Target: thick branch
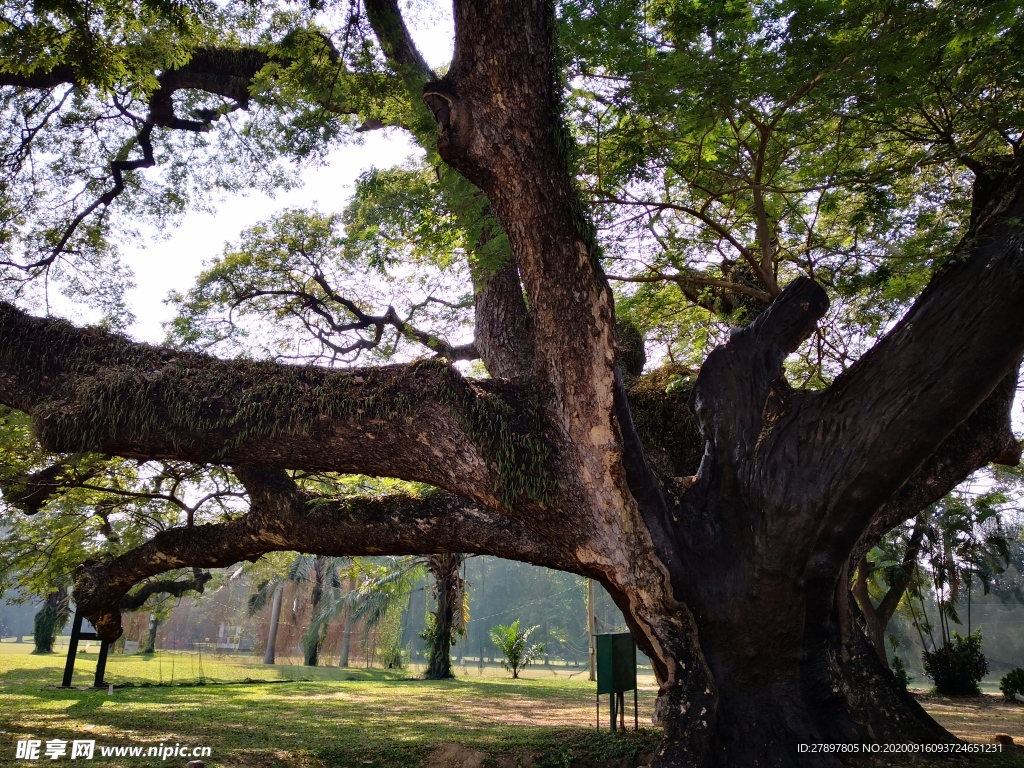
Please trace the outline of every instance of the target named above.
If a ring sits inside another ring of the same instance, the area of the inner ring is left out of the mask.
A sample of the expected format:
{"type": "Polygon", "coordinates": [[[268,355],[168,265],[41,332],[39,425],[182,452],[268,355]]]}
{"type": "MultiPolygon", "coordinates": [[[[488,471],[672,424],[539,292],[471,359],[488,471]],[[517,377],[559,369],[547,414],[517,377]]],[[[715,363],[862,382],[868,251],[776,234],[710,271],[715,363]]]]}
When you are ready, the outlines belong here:
{"type": "Polygon", "coordinates": [[[179,598],[189,592],[203,593],[206,583],[212,578],[212,574],[196,569],[192,578],[180,580],[172,579],[161,579],[146,582],[138,589],[126,595],[121,600],[119,606],[121,611],[135,611],[141,608],[150,597],[156,594],[164,594],[179,598]]]}
{"type": "Polygon", "coordinates": [[[475,295],[475,345],[490,374],[497,378],[525,378],[530,376],[534,369],[534,358],[531,335],[531,322],[524,299],[518,272],[514,265],[508,264],[501,269],[485,277],[487,282],[475,295]]]}
{"type": "Polygon", "coordinates": [[[239,463],[391,476],[420,481],[467,495],[486,504],[498,504],[495,494],[502,492],[497,466],[517,432],[494,411],[499,399],[516,411],[528,412],[528,398],[518,404],[514,388],[504,387],[500,398],[485,394],[446,365],[437,362],[343,370],[226,360],[137,344],[106,332],[78,329],[65,322],[30,317],[8,305],[0,303],[0,402],[32,414],[34,427],[44,447],[57,452],[93,451],[135,458],[179,459],[199,463],[239,463]]]}
{"type": "Polygon", "coordinates": [[[70,66],[60,65],[46,72],[36,71],[26,75],[6,72],[0,72],[0,86],[36,89],[47,89],[54,88],[60,85],[75,85],[75,72],[70,66]]]}
{"type": "Polygon", "coordinates": [[[1021,457],[1021,447],[1011,431],[1011,413],[1019,373],[1015,367],[980,406],[944,440],[915,474],[876,512],[853,552],[850,562],[855,562],[879,542],[884,534],[901,523],[914,517],[928,506],[944,497],[972,473],[990,463],[1017,465],[1021,457]]]}
{"type": "MultiPolygon", "coordinates": [[[[937,449],[1017,368],[1024,349],[1024,230],[1019,221],[1024,212],[1024,167],[1017,165],[975,220],[978,224],[958,247],[945,270],[938,274],[899,324],[824,394],[807,398],[797,419],[771,435],[774,446],[790,440],[807,460],[796,462],[805,467],[832,503],[821,525],[823,546],[834,551],[849,552],[881,505],[919,471],[937,449]]],[[[790,483],[779,483],[777,493],[788,494],[790,483]]]]}
{"type": "Polygon", "coordinates": [[[809,278],[799,277],[786,287],[772,305],[748,326],[733,331],[727,344],[712,351],[702,367],[694,389],[695,413],[717,461],[731,467],[738,467],[751,458],[762,437],[762,430],[773,425],[773,409],[766,404],[774,391],[783,398],[786,388],[782,377],[784,360],[810,335],[830,305],[825,292],[809,278]]]}
{"type": "Polygon", "coordinates": [[[167,98],[176,90],[189,89],[198,90],[228,98],[244,108],[248,106],[250,86],[255,75],[271,61],[271,57],[263,51],[253,48],[226,49],[212,48],[199,48],[194,51],[189,61],[180,67],[162,72],[158,79],[161,84],[160,99],[167,98]]]}
{"type": "Polygon", "coordinates": [[[418,80],[414,88],[421,88],[423,83],[436,77],[419,52],[406,26],[397,0],[365,0],[365,7],[368,19],[386,57],[399,71],[418,80]]]}
{"type": "MultiPolygon", "coordinates": [[[[611,438],[611,394],[614,384],[614,338],[611,294],[597,264],[592,227],[586,219],[566,161],[566,146],[571,140],[561,121],[560,90],[554,65],[554,17],[549,4],[535,0],[508,0],[488,4],[468,1],[455,3],[456,48],[454,60],[447,76],[424,87],[424,98],[439,126],[438,151],[449,164],[483,190],[508,236],[514,261],[527,292],[540,377],[555,395],[554,420],[581,447],[602,435],[611,438]]],[[[616,449],[608,440],[598,447],[602,451],[616,449]]]]}
{"type": "Polygon", "coordinates": [[[26,475],[14,475],[7,472],[0,472],[0,489],[6,501],[29,515],[35,514],[52,498],[70,486],[76,486],[89,480],[97,474],[97,469],[89,467],[82,467],[81,456],[73,455],[55,462],[49,466],[26,475]]]}
{"type": "Polygon", "coordinates": [[[681,286],[697,286],[721,288],[726,291],[743,294],[767,303],[772,302],[772,296],[766,292],[738,283],[727,280],[707,277],[697,274],[671,274],[660,273],[652,275],[632,276],[608,275],[609,281],[640,283],[674,282],[681,286]]]}
{"type": "Polygon", "coordinates": [[[251,513],[228,523],[167,530],[156,535],[151,541],[108,562],[85,564],[75,571],[75,600],[103,636],[111,640],[120,634],[120,606],[125,594],[139,581],[170,570],[185,567],[221,567],[256,558],[270,551],[293,550],[319,555],[348,556],[392,554],[428,554],[464,552],[495,555],[563,570],[579,571],[579,566],[542,538],[522,526],[459,497],[440,492],[420,498],[406,496],[353,498],[335,501],[312,498],[299,490],[284,471],[241,468],[235,470],[250,494],[251,513]]]}

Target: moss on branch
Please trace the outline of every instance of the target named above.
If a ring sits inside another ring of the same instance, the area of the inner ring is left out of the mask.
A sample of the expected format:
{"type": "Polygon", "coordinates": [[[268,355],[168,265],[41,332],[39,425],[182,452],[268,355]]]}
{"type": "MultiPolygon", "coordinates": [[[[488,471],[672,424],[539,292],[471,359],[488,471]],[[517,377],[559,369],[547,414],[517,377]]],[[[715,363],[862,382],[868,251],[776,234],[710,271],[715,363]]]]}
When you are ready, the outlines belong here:
{"type": "Polygon", "coordinates": [[[547,502],[553,496],[549,462],[553,451],[541,437],[536,409],[517,401],[514,408],[497,392],[474,386],[447,363],[431,359],[412,364],[343,370],[242,360],[226,362],[204,355],[136,344],[108,331],[77,328],[66,322],[31,318],[9,306],[0,306],[0,368],[13,374],[19,394],[12,394],[9,378],[3,395],[30,411],[38,437],[47,449],[64,452],[104,450],[105,446],[169,445],[181,457],[218,461],[244,444],[288,434],[312,436],[325,433],[340,422],[385,425],[411,418],[438,403],[486,458],[497,476],[495,492],[510,507],[522,498],[547,502]]]}

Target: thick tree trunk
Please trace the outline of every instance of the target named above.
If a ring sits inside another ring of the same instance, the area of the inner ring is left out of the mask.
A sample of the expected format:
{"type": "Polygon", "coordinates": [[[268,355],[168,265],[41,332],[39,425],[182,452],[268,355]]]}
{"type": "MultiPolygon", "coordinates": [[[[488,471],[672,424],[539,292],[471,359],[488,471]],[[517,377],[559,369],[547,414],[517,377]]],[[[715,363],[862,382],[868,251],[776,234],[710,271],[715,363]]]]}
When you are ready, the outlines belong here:
{"type": "MultiPolygon", "coordinates": [[[[455,0],[456,53],[447,75],[424,88],[424,98],[438,124],[438,153],[485,193],[508,238],[513,263],[480,301],[481,346],[499,379],[467,381],[439,362],[341,371],[239,362],[133,344],[110,335],[37,319],[0,304],[0,401],[29,412],[42,443],[58,452],[89,451],[232,464],[251,495],[251,513],[225,523],[173,529],[107,563],[88,563],[76,572],[76,598],[102,634],[111,639],[120,632],[119,600],[140,579],[184,565],[221,566],[283,548],[329,555],[486,552],[573,571],[603,582],[652,661],[661,686],[655,714],[666,730],[656,765],[721,768],[837,766],[836,753],[814,752],[812,745],[951,740],[896,685],[866,641],[849,598],[849,560],[879,531],[913,515],[933,492],[963,478],[970,464],[1020,454],[1004,429],[982,429],[997,389],[1011,381],[1024,351],[1023,170],[1019,162],[999,184],[981,168],[969,234],[901,322],[827,390],[794,392],[785,380],[783,362],[813,331],[829,305],[823,290],[806,277],[795,280],[748,328],[739,329],[704,362],[692,398],[704,456],[691,477],[676,473],[686,451],[665,442],[673,477],[664,483],[649,464],[617,364],[614,303],[567,159],[569,138],[561,123],[553,6],[540,0],[455,0]],[[456,493],[311,505],[283,469],[368,473],[424,482],[456,493]],[[515,327],[530,339],[514,357],[500,358],[500,319],[526,306],[529,320],[515,327]]],[[[419,83],[429,74],[408,38],[395,0],[367,0],[385,52],[419,83]]]]}
{"type": "MultiPolygon", "coordinates": [[[[692,644],[672,642],[660,626],[633,609],[632,616],[660,650],[670,678],[663,686],[658,708],[666,725],[666,740],[656,766],[838,766],[837,753],[817,753],[811,744],[856,745],[884,743],[939,743],[954,740],[901,690],[867,639],[862,616],[856,616],[849,590],[849,558],[877,515],[888,514],[902,487],[916,488],[918,469],[934,467],[934,483],[975,460],[974,440],[961,440],[957,451],[949,451],[950,434],[969,423],[979,408],[998,396],[1008,417],[1000,384],[1015,378],[1024,336],[1012,303],[963,325],[964,338],[946,354],[959,354],[974,341],[981,343],[978,365],[989,370],[987,381],[919,350],[912,366],[897,351],[949,309],[952,293],[967,291],[999,301],[995,280],[1003,279],[1018,294],[1024,292],[1019,233],[997,222],[989,232],[965,239],[963,261],[935,278],[916,308],[862,361],[823,394],[793,392],[782,377],[782,361],[810,332],[829,304],[822,290],[809,281],[797,279],[750,327],[734,332],[728,344],[715,350],[702,367],[693,396],[696,415],[707,444],[700,468],[673,507],[657,490],[641,457],[627,454],[623,459],[630,485],[657,543],[664,536],[659,556],[671,575],[674,596],[689,607],[700,653],[697,676],[707,678],[705,701],[695,701],[671,666],[694,667],[692,644]],[[926,366],[933,398],[943,401],[946,420],[922,412],[923,401],[905,394],[926,366]],[[958,388],[971,402],[954,401],[947,393],[958,388]],[[693,738],[703,728],[707,735],[703,744],[693,738]]],[[[995,208],[1012,216],[1024,206],[1020,176],[1005,183],[995,208]]],[[[1001,438],[985,444],[986,460],[1013,459],[1001,438]]],[[[628,614],[638,601],[631,585],[616,599],[628,614]]],[[[620,406],[625,446],[632,446],[631,419],[620,406]]],[[[883,608],[887,617],[895,607],[895,594],[883,608]]]]}

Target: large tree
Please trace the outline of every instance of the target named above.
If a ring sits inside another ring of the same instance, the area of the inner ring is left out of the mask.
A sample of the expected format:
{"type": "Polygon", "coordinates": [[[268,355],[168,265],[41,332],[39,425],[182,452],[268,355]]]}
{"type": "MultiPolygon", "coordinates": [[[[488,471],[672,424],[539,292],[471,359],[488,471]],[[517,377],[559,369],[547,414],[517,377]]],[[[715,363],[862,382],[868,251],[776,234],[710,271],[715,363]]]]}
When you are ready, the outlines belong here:
{"type": "Polygon", "coordinates": [[[851,568],[883,533],[942,496],[979,465],[1020,459],[1008,418],[1024,346],[1024,178],[1020,142],[1020,11],[1014,4],[636,3],[455,2],[455,56],[442,78],[419,55],[396,0],[366,0],[333,36],[298,10],[259,20],[253,10],[158,3],[48,6],[23,14],[5,10],[0,84],[26,128],[8,139],[10,180],[45,184],[29,161],[38,135],[77,136],[82,151],[112,155],[109,181],[50,153],[50,180],[79,181],[82,191],[61,208],[32,187],[9,186],[8,267],[29,276],[83,259],[102,263],[117,205],[165,213],[186,198],[147,191],[139,172],[162,162],[174,191],[195,183],[199,137],[249,111],[248,145],[308,154],[345,128],[329,116],[350,115],[349,127],[403,126],[429,150],[449,221],[459,228],[473,291],[474,341],[459,346],[389,310],[374,314],[331,281],[301,239],[278,249],[309,262],[280,285],[265,285],[242,258],[216,291],[193,298],[232,309],[255,301],[312,331],[332,360],[379,347],[389,333],[433,349],[432,358],[378,366],[289,365],[150,346],[0,305],[0,402],[29,414],[46,449],[230,465],[249,493],[249,514],[225,523],[176,527],[109,561],[87,563],[76,572],[75,599],[105,638],[120,633],[119,600],[138,581],[172,568],[221,566],[284,548],[325,555],[487,553],[566,570],[600,580],[622,610],[661,683],[656,715],[665,728],[657,766],[838,765],[835,754],[797,751],[798,743],[944,742],[953,740],[895,685],[860,629],[849,591],[851,568]],[[692,378],[684,371],[652,388],[632,331],[620,323],[604,265],[621,254],[631,222],[640,222],[661,251],[624,255],[622,284],[674,286],[703,319],[678,326],[718,342],[692,378]],[[429,483],[437,493],[313,502],[287,470],[361,473],[429,483]],[[466,378],[452,363],[479,357],[490,377],[466,378]],[[928,283],[889,290],[910,262],[928,283]],[[801,385],[790,385],[785,361],[794,352],[801,385]],[[226,18],[246,34],[217,33],[226,18]],[[723,317],[738,327],[716,338],[723,317]]]}

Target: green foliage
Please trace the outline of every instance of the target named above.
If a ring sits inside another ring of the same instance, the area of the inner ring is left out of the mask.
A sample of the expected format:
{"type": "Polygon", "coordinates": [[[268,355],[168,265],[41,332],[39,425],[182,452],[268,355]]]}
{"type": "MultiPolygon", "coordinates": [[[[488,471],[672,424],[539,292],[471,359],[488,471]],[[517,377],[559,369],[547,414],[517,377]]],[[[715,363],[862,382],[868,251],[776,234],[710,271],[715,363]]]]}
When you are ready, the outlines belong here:
{"type": "Polygon", "coordinates": [[[442,371],[451,383],[438,393],[440,400],[446,404],[472,441],[484,450],[497,469],[495,492],[503,503],[511,507],[523,496],[532,500],[550,503],[556,496],[548,463],[554,453],[550,444],[535,433],[542,432],[539,413],[528,405],[517,410],[496,396],[481,397],[463,385],[463,380],[452,368],[445,366],[442,371]]]}
{"type": "Polygon", "coordinates": [[[1023,127],[1024,68],[1010,50],[1024,35],[1014,3],[927,4],[911,0],[884,7],[862,1],[837,8],[807,1],[682,3],[603,0],[562,5],[560,38],[574,74],[570,119],[581,147],[582,177],[598,208],[610,273],[632,277],[672,275],[680,280],[623,285],[618,306],[676,362],[693,365],[734,325],[746,324],[763,307],[766,294],[799,274],[809,274],[828,288],[833,305],[815,344],[807,346],[789,368],[801,382],[821,387],[858,357],[908,305],[963,232],[971,178],[958,167],[961,157],[1008,156],[1023,127]]]}
{"type": "Polygon", "coordinates": [[[544,652],[544,646],[540,644],[529,644],[529,637],[540,627],[536,626],[521,630],[519,619],[507,625],[496,625],[490,629],[491,640],[504,657],[501,661],[502,666],[512,673],[513,679],[517,679],[520,672],[538,656],[544,652]]]}
{"type": "Polygon", "coordinates": [[[409,663],[409,652],[403,647],[402,647],[397,638],[392,640],[385,645],[377,648],[376,659],[380,666],[388,670],[402,670],[406,669],[409,663]]]}
{"type": "Polygon", "coordinates": [[[42,654],[53,653],[55,640],[67,621],[66,614],[62,622],[57,608],[45,603],[39,611],[35,614],[33,634],[35,646],[34,653],[42,654]]]}
{"type": "Polygon", "coordinates": [[[903,690],[907,690],[910,680],[904,661],[900,656],[894,656],[892,663],[892,672],[897,682],[903,690]]]}
{"type": "Polygon", "coordinates": [[[454,646],[458,638],[454,633],[449,633],[447,638],[441,638],[438,628],[436,614],[432,613],[428,613],[425,620],[425,627],[418,635],[423,642],[428,659],[432,655],[439,642],[447,642],[449,646],[454,646]]]}
{"type": "MultiPolygon", "coordinates": [[[[113,558],[146,542],[156,531],[188,523],[219,522],[237,513],[238,482],[224,468],[204,468],[177,462],[138,462],[86,453],[66,455],[52,454],[42,449],[30,430],[26,415],[0,406],[0,527],[5,531],[0,543],[0,590],[19,589],[23,599],[50,596],[54,589],[70,585],[75,567],[86,560],[113,558]],[[203,504],[190,507],[187,498],[206,498],[203,504]],[[50,495],[32,493],[42,486],[50,495]]],[[[159,610],[160,593],[146,601],[149,611],[159,610]]]]}
{"type": "Polygon", "coordinates": [[[1001,692],[1007,700],[1016,701],[1016,696],[1024,696],[1024,668],[1017,667],[1008,672],[1001,678],[999,683],[1001,692]]]}
{"type": "Polygon", "coordinates": [[[925,672],[935,682],[937,692],[943,695],[954,696],[971,696],[980,694],[979,682],[988,672],[988,664],[981,650],[982,639],[980,629],[965,637],[954,631],[951,640],[935,650],[922,652],[925,672]]]}

